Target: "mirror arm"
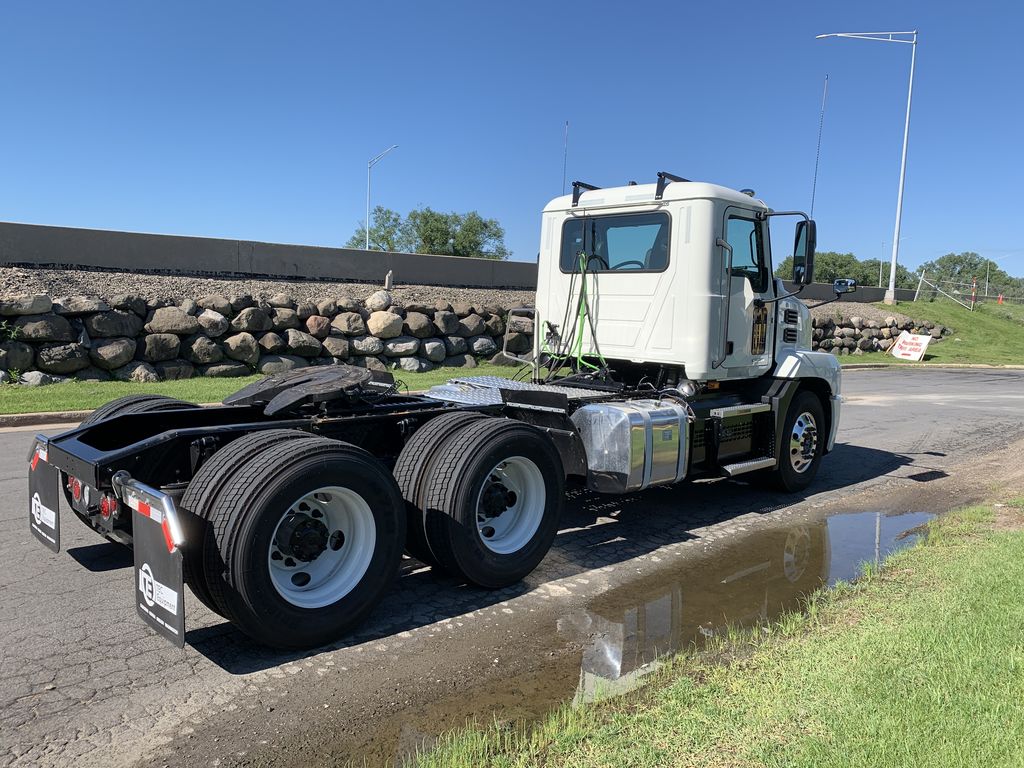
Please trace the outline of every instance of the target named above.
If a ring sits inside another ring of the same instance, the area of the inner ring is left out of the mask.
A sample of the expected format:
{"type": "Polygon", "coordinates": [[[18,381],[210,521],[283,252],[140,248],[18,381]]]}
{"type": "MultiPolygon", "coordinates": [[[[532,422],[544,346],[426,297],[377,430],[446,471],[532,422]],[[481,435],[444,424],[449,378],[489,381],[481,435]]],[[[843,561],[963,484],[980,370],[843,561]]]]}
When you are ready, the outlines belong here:
{"type": "Polygon", "coordinates": [[[844,294],[837,292],[834,298],[826,300],[807,308],[811,309],[827,305],[835,302],[840,300],[844,294]]]}
{"type": "Polygon", "coordinates": [[[796,296],[802,292],[807,285],[802,284],[793,292],[776,297],[775,298],[765,299],[758,298],[754,299],[753,304],[758,307],[762,307],[790,297],[796,296]]]}

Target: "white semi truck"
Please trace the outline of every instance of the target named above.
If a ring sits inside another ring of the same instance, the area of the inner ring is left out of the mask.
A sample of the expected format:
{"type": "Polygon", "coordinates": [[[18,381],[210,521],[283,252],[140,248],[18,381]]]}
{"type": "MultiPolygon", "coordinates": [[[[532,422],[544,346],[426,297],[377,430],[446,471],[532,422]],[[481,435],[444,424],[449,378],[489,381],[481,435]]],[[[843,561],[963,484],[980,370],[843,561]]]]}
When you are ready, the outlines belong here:
{"type": "MultiPolygon", "coordinates": [[[[61,505],[101,535],[134,548],[136,609],[145,622],[180,646],[185,642],[184,585],[204,604],[262,644],[284,648],[314,647],[336,639],[364,619],[394,582],[404,553],[484,588],[499,588],[520,580],[540,563],[555,538],[568,483],[615,495],[702,477],[750,477],[792,492],[808,486],[835,440],[841,401],[839,364],[831,354],[810,351],[810,312],[773,277],[768,226],[776,216],[796,216],[793,281],[800,287],[812,281],[815,225],[804,214],[775,212],[750,194],[659,172],[656,183],[602,189],[579,182],[543,210],[536,307],[510,312],[509,323],[535,326],[527,377],[457,377],[422,394],[402,395],[391,375],[349,366],[315,367],[274,375],[230,395],[221,406],[203,408],[157,395],[129,395],[102,406],[78,427],[55,437],[36,436],[29,459],[30,530],[45,546],[60,551],[61,505]]],[[[856,288],[852,281],[836,281],[836,296],[856,288]]]]}

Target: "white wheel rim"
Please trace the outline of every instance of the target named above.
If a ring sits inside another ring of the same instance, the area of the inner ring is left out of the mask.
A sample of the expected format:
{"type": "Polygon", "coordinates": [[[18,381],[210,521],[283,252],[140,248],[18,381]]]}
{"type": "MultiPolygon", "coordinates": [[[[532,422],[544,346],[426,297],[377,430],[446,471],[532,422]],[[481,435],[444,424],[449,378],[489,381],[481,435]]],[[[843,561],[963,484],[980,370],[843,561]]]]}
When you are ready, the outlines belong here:
{"type": "Polygon", "coordinates": [[[817,453],[818,433],[816,422],[812,414],[808,412],[804,412],[799,415],[794,423],[791,433],[790,446],[790,459],[793,470],[798,473],[803,473],[811,466],[817,453]]]}
{"type": "Polygon", "coordinates": [[[316,489],[297,499],[284,513],[276,526],[268,551],[268,564],[272,583],[279,595],[292,605],[307,609],[316,609],[331,605],[349,594],[366,574],[373,556],[376,540],[376,528],[371,508],[360,495],[347,488],[329,486],[316,489]]]}
{"type": "Polygon", "coordinates": [[[546,485],[541,471],[533,461],[521,456],[515,456],[503,460],[493,467],[487,475],[477,499],[476,510],[477,531],[481,542],[490,550],[498,554],[513,554],[526,546],[537,532],[543,519],[546,502],[546,485]]]}

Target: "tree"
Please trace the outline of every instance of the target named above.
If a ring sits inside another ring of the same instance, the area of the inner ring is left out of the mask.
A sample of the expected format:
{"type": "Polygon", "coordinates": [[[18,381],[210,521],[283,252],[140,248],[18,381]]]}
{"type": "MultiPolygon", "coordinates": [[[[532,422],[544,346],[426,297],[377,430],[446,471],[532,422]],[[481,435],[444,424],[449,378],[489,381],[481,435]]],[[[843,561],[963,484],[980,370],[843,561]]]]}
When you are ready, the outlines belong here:
{"type": "MultiPolygon", "coordinates": [[[[400,214],[393,210],[377,205],[373,210],[369,241],[371,250],[396,251],[408,250],[401,239],[402,233],[402,218],[400,214]]],[[[346,248],[365,248],[366,242],[366,235],[365,222],[361,222],[355,233],[346,244],[346,248]]]]}
{"type": "MultiPolygon", "coordinates": [[[[878,281],[879,267],[879,259],[858,260],[853,253],[820,252],[815,254],[814,281],[821,283],[829,283],[839,278],[854,278],[860,286],[876,286],[878,281]]],[[[917,284],[917,277],[902,265],[897,264],[896,288],[914,288],[917,284]]],[[[791,279],[793,260],[791,256],[781,262],[775,270],[775,275],[787,280],[791,279]]],[[[883,286],[888,286],[889,262],[882,260],[883,286]]]]}
{"type": "MultiPolygon", "coordinates": [[[[404,219],[395,211],[378,206],[373,211],[373,222],[370,229],[370,249],[505,260],[512,254],[504,244],[504,230],[496,219],[484,219],[476,210],[464,214],[439,212],[427,207],[412,210],[404,219]]],[[[347,247],[360,248],[365,246],[365,228],[361,225],[347,243],[347,247]]]]}
{"type": "Polygon", "coordinates": [[[946,291],[958,290],[962,293],[970,293],[973,280],[977,280],[979,295],[984,291],[987,275],[990,295],[1001,294],[1015,296],[1024,294],[1024,278],[1016,278],[1008,274],[993,261],[973,252],[963,252],[958,254],[950,253],[921,265],[926,277],[930,282],[938,284],[946,291]]]}

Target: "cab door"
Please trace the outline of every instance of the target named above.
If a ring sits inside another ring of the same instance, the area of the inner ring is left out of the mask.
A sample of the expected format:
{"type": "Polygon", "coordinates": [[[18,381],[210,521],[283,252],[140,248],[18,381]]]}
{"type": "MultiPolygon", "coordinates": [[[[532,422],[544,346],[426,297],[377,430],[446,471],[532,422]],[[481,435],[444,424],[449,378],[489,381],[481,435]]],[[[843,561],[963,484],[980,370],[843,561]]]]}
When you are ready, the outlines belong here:
{"type": "Polygon", "coordinates": [[[730,285],[729,318],[725,361],[722,367],[726,369],[729,378],[742,378],[759,376],[770,368],[774,337],[774,311],[757,301],[772,298],[772,284],[770,265],[770,239],[766,220],[759,220],[755,211],[733,206],[726,208],[723,224],[723,237],[732,249],[731,273],[728,278],[730,285]]]}

